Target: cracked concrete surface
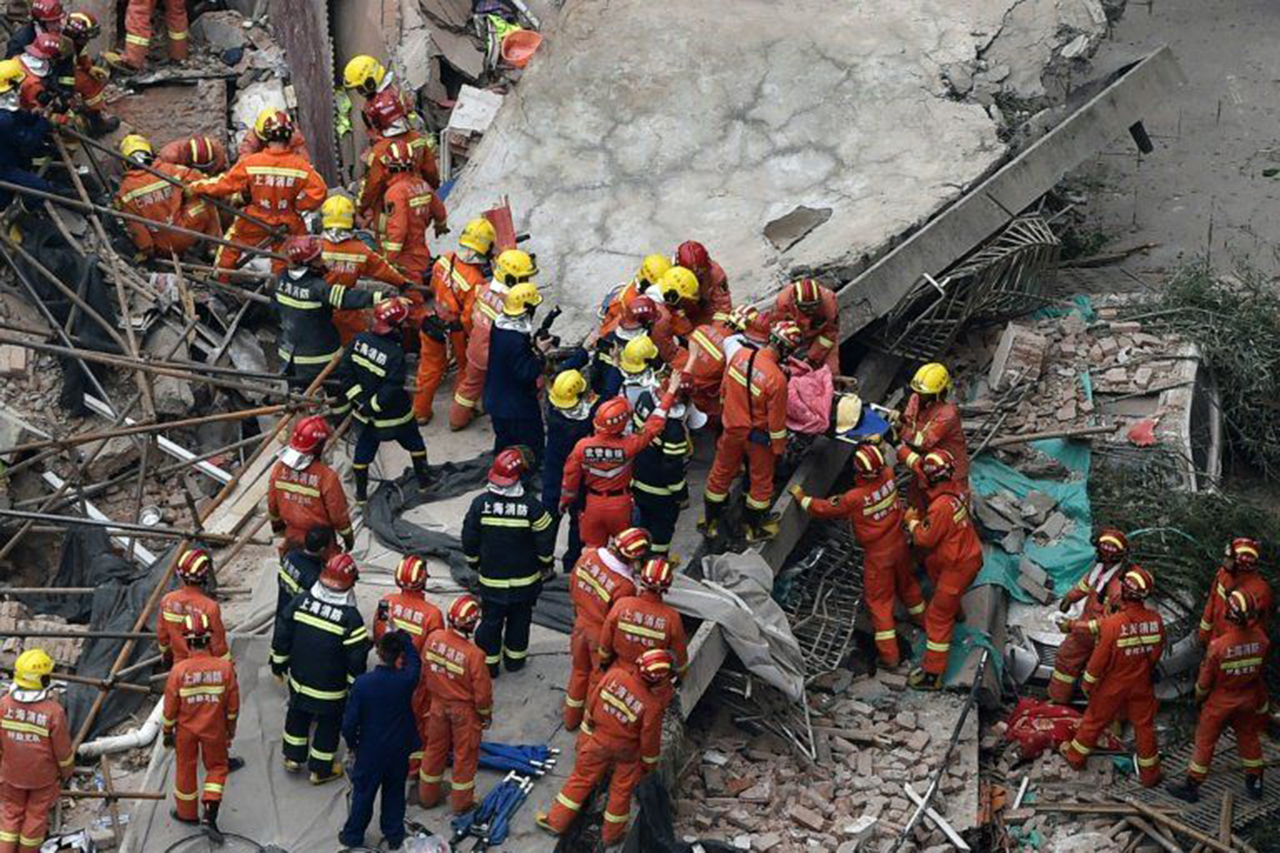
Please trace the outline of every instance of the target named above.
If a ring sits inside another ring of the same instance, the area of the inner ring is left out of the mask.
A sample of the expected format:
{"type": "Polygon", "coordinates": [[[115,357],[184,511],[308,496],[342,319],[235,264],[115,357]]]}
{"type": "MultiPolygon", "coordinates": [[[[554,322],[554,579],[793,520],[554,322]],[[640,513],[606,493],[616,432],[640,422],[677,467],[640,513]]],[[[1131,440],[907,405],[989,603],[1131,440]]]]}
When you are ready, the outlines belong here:
{"type": "Polygon", "coordinates": [[[641,256],[652,251],[670,252],[682,239],[701,239],[726,268],[736,299],[762,297],[797,269],[852,268],[952,200],[1006,154],[997,133],[999,116],[973,99],[958,99],[943,70],[983,73],[994,54],[1018,82],[1036,78],[1053,54],[1086,30],[1097,40],[1106,28],[1097,0],[891,0],[838,4],[807,0],[782,5],[762,0],[690,3],[667,0],[571,0],[450,195],[451,219],[458,225],[507,193],[544,271],[542,279],[566,310],[565,328],[582,332],[604,293],[631,275],[641,256]],[[782,251],[765,237],[765,226],[801,206],[832,211],[831,217],[782,251]]]}

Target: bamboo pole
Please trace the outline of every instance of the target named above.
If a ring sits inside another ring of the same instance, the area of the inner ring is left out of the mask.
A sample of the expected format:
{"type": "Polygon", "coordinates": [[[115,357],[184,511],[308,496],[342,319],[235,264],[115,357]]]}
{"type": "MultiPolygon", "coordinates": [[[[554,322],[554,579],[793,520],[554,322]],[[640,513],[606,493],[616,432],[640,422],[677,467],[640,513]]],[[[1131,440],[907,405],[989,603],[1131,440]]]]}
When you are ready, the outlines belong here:
{"type": "Polygon", "coordinates": [[[226,535],[201,532],[197,533],[169,527],[151,527],[139,524],[109,520],[105,521],[86,517],[60,515],[0,508],[0,518],[12,518],[38,521],[66,526],[84,526],[99,527],[115,531],[135,533],[154,538],[173,539],[191,538],[204,540],[217,544],[233,544],[236,538],[226,535]]]}
{"type": "Polygon", "coordinates": [[[108,756],[104,752],[100,757],[100,768],[105,791],[108,796],[108,808],[111,821],[111,828],[115,846],[118,850],[122,841],[120,816],[118,799],[114,788],[108,756]]]}
{"type": "Polygon", "coordinates": [[[987,445],[991,448],[999,448],[1039,440],[1059,438],[1077,438],[1114,433],[1120,426],[1116,424],[1108,426],[1094,426],[1023,434],[993,440],[987,445]]]}
{"type": "MultiPolygon", "coordinates": [[[[90,631],[78,632],[67,630],[60,631],[51,629],[42,631],[14,629],[6,631],[6,636],[24,639],[83,639],[126,640],[130,641],[143,640],[154,640],[158,636],[156,632],[142,631],[90,631]]],[[[239,632],[233,631],[227,633],[228,639],[245,639],[270,640],[270,636],[249,632],[239,632]]],[[[102,689],[109,689],[107,685],[119,685],[119,678],[99,679],[102,689]]]]}
{"type": "Polygon", "coordinates": [[[1171,831],[1191,839],[1209,849],[1224,853],[1233,853],[1232,847],[1170,816],[1164,812],[1158,811],[1134,798],[1128,797],[1124,800],[1134,807],[1141,815],[1161,824],[1171,831]]]}
{"type": "Polygon", "coordinates": [[[74,799],[93,799],[116,800],[126,799],[141,800],[152,800],[161,801],[167,798],[169,794],[163,793],[144,792],[136,791],[114,791],[110,793],[103,791],[85,791],[65,789],[59,792],[59,796],[74,799]]]}

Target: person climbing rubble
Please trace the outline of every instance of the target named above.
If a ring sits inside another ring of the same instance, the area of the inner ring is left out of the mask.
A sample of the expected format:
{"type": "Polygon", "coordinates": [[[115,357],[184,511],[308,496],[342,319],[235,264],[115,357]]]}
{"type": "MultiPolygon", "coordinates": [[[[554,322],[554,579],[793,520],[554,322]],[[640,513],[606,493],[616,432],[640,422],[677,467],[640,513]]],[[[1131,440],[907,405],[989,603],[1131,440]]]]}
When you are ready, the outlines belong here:
{"type": "Polygon", "coordinates": [[[891,668],[899,666],[902,660],[894,616],[895,604],[900,601],[916,624],[923,626],[926,606],[914,573],[914,562],[905,532],[904,508],[896,485],[893,467],[878,444],[858,444],[853,456],[855,483],[853,488],[830,499],[812,498],[798,485],[792,485],[790,492],[805,512],[818,519],[845,519],[851,525],[855,539],[863,550],[863,570],[865,599],[874,632],[874,640],[882,665],[891,668]]]}
{"type": "Polygon", "coordinates": [[[774,307],[774,316],[776,320],[787,319],[796,322],[802,333],[801,354],[809,364],[815,367],[828,365],[834,374],[839,374],[839,306],[835,293],[812,278],[803,278],[782,289],[777,295],[774,307]]]}
{"type": "MultiPolygon", "coordinates": [[[[250,155],[260,153],[269,147],[274,130],[277,114],[284,111],[283,107],[270,106],[261,109],[255,119],[253,127],[242,136],[237,147],[238,158],[242,159],[250,155]]],[[[292,131],[285,139],[285,148],[293,155],[309,163],[311,159],[306,139],[295,123],[292,131]]]]}
{"type": "MultiPolygon", "coordinates": [[[[153,37],[153,19],[159,0],[128,0],[124,18],[125,35],[125,51],[120,61],[126,70],[138,72],[145,68],[153,37]]],[[[163,0],[169,60],[175,63],[185,63],[189,54],[189,36],[187,6],[186,0],[163,0]]]]}
{"type": "Polygon", "coordinates": [[[1238,589],[1249,593],[1253,597],[1258,622],[1265,628],[1268,623],[1273,604],[1273,595],[1270,585],[1258,570],[1260,544],[1250,537],[1235,537],[1224,548],[1224,557],[1212,584],[1198,627],[1198,639],[1201,646],[1207,647],[1211,641],[1231,628],[1231,623],[1227,616],[1227,605],[1230,593],[1238,589]]]}
{"type": "Polygon", "coordinates": [[[187,617],[193,614],[201,616],[207,626],[208,641],[206,645],[208,652],[215,658],[230,660],[230,652],[219,603],[206,590],[213,573],[212,557],[204,548],[190,548],[180,556],[175,567],[175,573],[182,582],[182,587],[165,594],[158,604],[157,643],[167,666],[182,662],[191,655],[184,631],[187,617]]]}
{"type": "Polygon", "coordinates": [[[334,430],[322,415],[311,415],[299,419],[294,426],[289,443],[272,469],[268,484],[267,505],[273,533],[282,537],[277,551],[282,555],[306,545],[311,530],[328,530],[327,545],[321,553],[324,561],[338,552],[334,537],[341,537],[346,551],[354,547],[354,536],[347,499],[339,475],[321,459],[334,430]]]}
{"type": "Polygon", "coordinates": [[[636,592],[635,574],[641,567],[651,545],[649,532],[642,528],[630,527],[611,537],[605,546],[585,549],[573,568],[569,582],[574,614],[574,621],[570,638],[571,668],[564,701],[563,718],[566,731],[576,731],[581,724],[591,684],[597,681],[600,667],[599,640],[601,627],[615,602],[636,592]]]}
{"type": "Polygon", "coordinates": [[[728,314],[733,308],[727,276],[722,266],[711,258],[705,246],[697,241],[686,241],[677,248],[673,260],[676,265],[691,271],[697,278],[698,291],[696,301],[685,301],[685,312],[694,327],[713,321],[716,314],[728,314]]]}
{"type": "Polygon", "coordinates": [[[597,654],[600,668],[606,669],[616,661],[627,668],[647,650],[662,649],[671,651],[675,675],[682,676],[688,665],[687,637],[680,614],[663,600],[674,580],[674,567],[665,556],[654,556],[647,560],[635,576],[636,594],[619,598],[613,603],[600,629],[597,654]]]}
{"type": "Polygon", "coordinates": [[[163,229],[165,223],[218,237],[222,234],[216,210],[204,201],[197,199],[189,201],[185,198],[182,188],[144,168],[148,167],[176,181],[184,183],[199,179],[199,173],[185,166],[157,161],[151,143],[143,135],[129,134],[121,141],[120,153],[131,164],[123,176],[115,197],[115,206],[124,211],[161,224],[151,225],[129,220],[124,223],[137,252],[135,262],[156,256],[167,259],[172,254],[183,255],[200,245],[197,237],[163,229]]]}
{"type": "Polygon", "coordinates": [[[91,136],[99,137],[114,133],[120,126],[120,118],[104,114],[106,84],[111,76],[108,68],[96,64],[86,52],[91,41],[101,35],[101,27],[97,19],[89,12],[77,11],[69,15],[62,32],[71,42],[73,49],[72,56],[60,63],[55,69],[59,84],[63,89],[74,92],[77,112],[85,119],[87,131],[91,136]]]}
{"type": "Polygon", "coordinates": [[[1224,619],[1227,627],[1210,641],[1196,681],[1195,698],[1200,708],[1195,734],[1194,751],[1189,762],[1185,783],[1168,787],[1171,795],[1190,802],[1198,802],[1200,787],[1209,774],[1217,742],[1223,730],[1229,725],[1235,733],[1237,750],[1245,773],[1245,792],[1254,801],[1262,799],[1265,762],[1260,739],[1265,698],[1264,671],[1270,643],[1265,627],[1259,620],[1259,612],[1253,592],[1235,588],[1228,593],[1224,619]]]}
{"type": "Polygon", "coordinates": [[[54,661],[42,648],[29,648],[20,654],[14,664],[14,681],[7,693],[0,698],[0,853],[39,853],[47,833],[49,812],[57,802],[62,784],[71,778],[74,768],[74,753],[65,710],[49,689],[54,661]]]}
{"type": "MultiPolygon", "coordinates": [[[[321,208],[322,226],[322,256],[325,267],[325,280],[330,284],[354,289],[362,278],[370,278],[398,288],[408,287],[410,280],[392,266],[381,253],[372,248],[355,233],[355,206],[347,196],[335,194],[326,199],[321,208]]],[[[366,309],[334,310],[333,321],[343,347],[349,345],[356,335],[368,330],[370,321],[369,313],[366,309]]]]}
{"type": "Polygon", "coordinates": [[[955,471],[953,481],[966,497],[969,493],[969,458],[958,407],[947,396],[953,382],[950,373],[941,363],[928,363],[917,369],[910,384],[912,394],[904,410],[889,417],[901,442],[897,450],[898,460],[916,475],[916,480],[908,485],[907,504],[921,512],[929,505],[929,498],[921,486],[925,479],[921,467],[924,456],[936,449],[946,450],[953,461],[955,471]]]}
{"type": "Polygon", "coordinates": [[[1048,689],[1049,699],[1058,704],[1070,704],[1074,695],[1076,683],[1096,644],[1101,619],[1114,612],[1120,605],[1121,582],[1124,570],[1128,564],[1129,546],[1127,538],[1121,530],[1103,527],[1093,539],[1097,561],[1088,573],[1062,599],[1058,609],[1065,614],[1079,601],[1083,601],[1083,610],[1077,618],[1060,620],[1059,627],[1067,635],[1057,652],[1054,669],[1048,689]]]}
{"type": "Polygon", "coordinates": [[[175,750],[173,819],[183,823],[201,823],[197,800],[203,805],[203,825],[215,843],[221,843],[222,834],[218,824],[218,816],[230,768],[229,747],[235,736],[240,698],[235,668],[229,659],[217,657],[212,648],[216,638],[214,626],[206,614],[195,610],[187,612],[179,629],[189,653],[170,670],[165,686],[162,713],[164,747],[175,750]],[[197,762],[203,760],[206,781],[199,787],[197,762]]]}
{"type": "Polygon", "coordinates": [[[1144,603],[1154,588],[1154,579],[1148,571],[1134,564],[1126,569],[1122,577],[1120,610],[1100,620],[1097,643],[1085,669],[1082,686],[1089,702],[1074,737],[1061,745],[1061,753],[1077,771],[1084,768],[1100,734],[1116,719],[1126,719],[1133,725],[1136,744],[1136,764],[1141,784],[1148,788],[1160,784],[1162,777],[1155,721],[1158,705],[1153,688],[1152,675],[1164,649],[1165,635],[1162,616],[1144,603]]]}
{"type": "Polygon", "coordinates": [[[216,175],[225,171],[229,164],[226,148],[223,143],[207,135],[191,135],[171,140],[160,148],[155,157],[158,162],[183,166],[207,175],[216,175]]]}

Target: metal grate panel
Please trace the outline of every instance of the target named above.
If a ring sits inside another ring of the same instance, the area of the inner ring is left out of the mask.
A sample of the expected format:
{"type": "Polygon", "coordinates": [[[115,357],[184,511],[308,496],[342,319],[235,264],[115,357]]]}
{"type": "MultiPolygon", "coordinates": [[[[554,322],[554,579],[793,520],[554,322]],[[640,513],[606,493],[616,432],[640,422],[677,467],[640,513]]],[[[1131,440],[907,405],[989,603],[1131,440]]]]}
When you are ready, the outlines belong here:
{"type": "Polygon", "coordinates": [[[811,680],[815,677],[838,668],[853,647],[855,626],[863,595],[862,554],[846,522],[824,522],[812,525],[806,536],[807,545],[796,550],[807,555],[783,573],[786,590],[779,600],[805,655],[807,677],[811,680]]]}

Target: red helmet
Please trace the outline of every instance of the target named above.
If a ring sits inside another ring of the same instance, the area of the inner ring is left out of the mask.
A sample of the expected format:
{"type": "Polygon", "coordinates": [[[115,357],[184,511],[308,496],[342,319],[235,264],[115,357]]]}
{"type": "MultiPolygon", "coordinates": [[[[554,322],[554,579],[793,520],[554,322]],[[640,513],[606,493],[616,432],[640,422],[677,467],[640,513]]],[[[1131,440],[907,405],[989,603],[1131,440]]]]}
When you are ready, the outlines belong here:
{"type": "Polygon", "coordinates": [[[34,0],[31,4],[31,16],[33,20],[47,26],[51,24],[61,23],[65,15],[65,10],[60,0],[34,0]]]}
{"type": "Polygon", "coordinates": [[[188,642],[197,644],[208,641],[211,637],[212,632],[209,618],[204,612],[192,610],[185,615],[182,635],[188,642]]]}
{"type": "Polygon", "coordinates": [[[921,470],[926,480],[932,485],[949,479],[953,476],[955,469],[955,459],[949,451],[941,449],[928,452],[921,463],[921,470]]]}
{"type": "Polygon", "coordinates": [[[407,171],[415,167],[415,160],[412,148],[408,142],[397,139],[390,144],[382,157],[382,161],[386,168],[392,171],[407,171]]]}
{"type": "Polygon", "coordinates": [[[1150,594],[1154,587],[1154,579],[1150,572],[1139,566],[1134,565],[1127,570],[1122,579],[1122,597],[1133,600],[1143,600],[1150,594]]]}
{"type": "Polygon", "coordinates": [[[1227,596],[1227,604],[1226,617],[1229,621],[1242,626],[1252,623],[1256,617],[1258,608],[1255,596],[1251,592],[1241,589],[1235,589],[1227,596]]]}
{"type": "Polygon", "coordinates": [[[821,301],[821,287],[814,279],[804,278],[794,282],[791,286],[796,306],[806,313],[810,313],[818,307],[821,301]]]}
{"type": "Polygon", "coordinates": [[[448,610],[447,617],[449,625],[458,632],[468,635],[474,631],[481,618],[481,604],[473,595],[463,595],[453,601],[448,610]]]}
{"type": "Polygon", "coordinates": [[[57,33],[51,32],[45,32],[39,34],[25,49],[25,53],[39,59],[48,60],[55,60],[69,53],[69,41],[57,33]]]}
{"type": "Polygon", "coordinates": [[[773,325],[769,334],[769,342],[777,348],[782,354],[789,354],[799,347],[803,341],[803,334],[798,324],[790,320],[780,320],[773,325]]]}
{"type": "Polygon", "coordinates": [[[631,412],[631,408],[625,397],[618,396],[605,401],[598,407],[593,420],[593,427],[596,432],[604,435],[613,436],[621,435],[629,420],[631,412]]]}
{"type": "Polygon", "coordinates": [[[396,585],[402,590],[409,592],[423,591],[428,573],[426,561],[422,557],[411,554],[405,556],[397,566],[394,578],[396,585]]]}
{"type": "Polygon", "coordinates": [[[1235,569],[1249,571],[1256,569],[1259,557],[1260,547],[1257,540],[1247,537],[1237,537],[1232,540],[1227,547],[1226,554],[1233,562],[1235,569]]]}
{"type": "Polygon", "coordinates": [[[215,163],[215,143],[209,136],[193,136],[187,141],[190,154],[190,164],[193,168],[204,170],[212,168],[215,163]]]}
{"type": "Polygon", "coordinates": [[[329,559],[322,572],[319,579],[321,584],[328,589],[337,592],[347,592],[355,585],[359,575],[358,567],[350,554],[344,552],[336,555],[329,559]]]}
{"type": "Polygon", "coordinates": [[[311,455],[317,454],[332,435],[332,430],[325,418],[319,415],[311,415],[297,420],[292,433],[289,446],[300,453],[311,455]]]}
{"type": "Polygon", "coordinates": [[[395,122],[407,118],[407,113],[403,100],[395,89],[387,89],[370,99],[368,111],[375,129],[382,131],[389,129],[395,122]]]}
{"type": "Polygon", "coordinates": [[[668,681],[674,675],[674,656],[668,649],[649,649],[640,655],[635,662],[640,675],[647,683],[656,684],[668,681]]]}
{"type": "Polygon", "coordinates": [[[192,548],[185,551],[179,559],[175,569],[176,574],[187,584],[203,584],[212,570],[212,562],[209,553],[201,548],[192,548]]]}
{"type": "Polygon", "coordinates": [[[772,311],[757,311],[751,317],[744,331],[745,338],[758,344],[764,344],[769,341],[772,324],[772,311]]]}
{"type": "Polygon", "coordinates": [[[675,259],[675,265],[691,269],[697,274],[701,274],[708,270],[711,262],[708,251],[703,244],[695,241],[686,241],[677,248],[675,259]]]}
{"type": "Polygon", "coordinates": [[[410,313],[408,300],[402,297],[393,297],[382,301],[375,305],[373,313],[374,317],[372,327],[372,331],[377,334],[387,334],[399,327],[408,319],[410,313]]]}
{"type": "Polygon", "coordinates": [[[660,593],[665,593],[670,587],[673,581],[674,573],[669,560],[664,557],[654,557],[646,562],[642,568],[637,579],[638,583],[645,588],[660,593]]]}
{"type": "Polygon", "coordinates": [[[620,324],[624,328],[630,329],[639,328],[651,328],[658,318],[658,311],[657,306],[653,299],[647,296],[641,295],[632,299],[629,305],[625,308],[620,324]]]}
{"type": "Polygon", "coordinates": [[[320,239],[312,235],[290,236],[285,242],[284,249],[290,263],[296,266],[308,265],[313,261],[322,257],[323,246],[320,239]]]}
{"type": "Polygon", "coordinates": [[[261,131],[259,135],[265,140],[272,141],[286,142],[291,139],[294,132],[294,124],[290,115],[285,110],[276,110],[273,114],[264,118],[261,123],[261,131]]]}
{"type": "Polygon", "coordinates": [[[516,484],[529,469],[529,464],[524,454],[518,449],[514,447],[508,447],[499,452],[496,456],[488,474],[488,483],[500,487],[508,487],[516,484]]]}
{"type": "Polygon", "coordinates": [[[1126,535],[1120,530],[1113,528],[1102,528],[1094,539],[1095,550],[1099,558],[1103,563],[1110,564],[1118,563],[1125,558],[1129,551],[1129,545],[1126,535]]]}
{"type": "Polygon", "coordinates": [[[883,452],[878,445],[871,444],[861,444],[855,449],[854,459],[855,475],[868,478],[878,476],[885,466],[886,461],[883,452]]]}
{"type": "Polygon", "coordinates": [[[641,559],[648,551],[652,543],[651,535],[648,530],[642,527],[629,527],[615,535],[611,544],[613,550],[619,555],[628,560],[632,561],[641,559]]]}
{"type": "Polygon", "coordinates": [[[90,12],[77,11],[70,14],[61,32],[75,43],[82,46],[101,34],[101,27],[96,18],[90,12]]]}

